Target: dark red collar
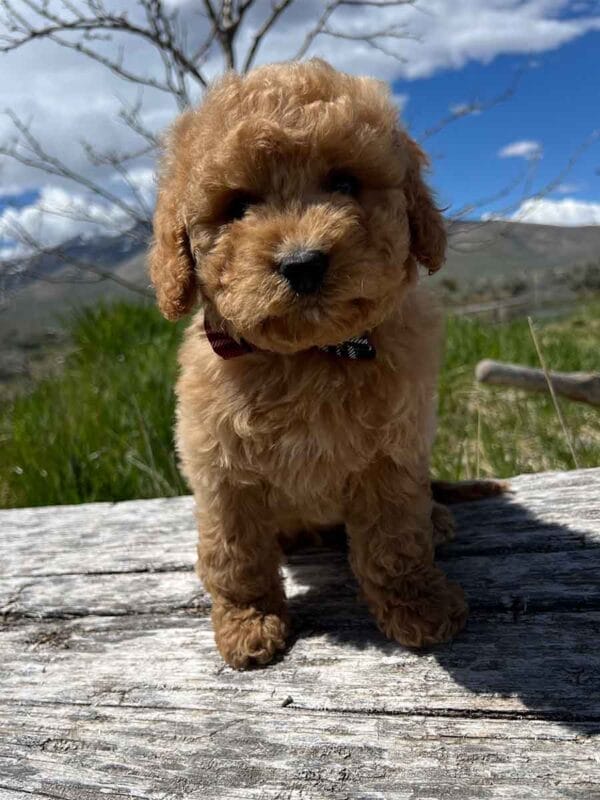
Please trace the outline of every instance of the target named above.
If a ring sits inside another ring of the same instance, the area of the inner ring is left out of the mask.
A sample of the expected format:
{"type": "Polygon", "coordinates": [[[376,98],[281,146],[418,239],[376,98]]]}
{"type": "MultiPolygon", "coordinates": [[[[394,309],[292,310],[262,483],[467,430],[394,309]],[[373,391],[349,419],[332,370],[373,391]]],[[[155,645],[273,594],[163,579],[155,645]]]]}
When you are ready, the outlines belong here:
{"type": "MultiPolygon", "coordinates": [[[[205,318],[204,327],[208,341],[216,354],[226,360],[234,358],[253,352],[258,352],[258,349],[242,339],[238,341],[226,333],[213,328],[205,318]]],[[[376,356],[376,351],[369,338],[368,334],[366,333],[339,344],[313,348],[338,358],[353,360],[373,360],[376,356]]]]}

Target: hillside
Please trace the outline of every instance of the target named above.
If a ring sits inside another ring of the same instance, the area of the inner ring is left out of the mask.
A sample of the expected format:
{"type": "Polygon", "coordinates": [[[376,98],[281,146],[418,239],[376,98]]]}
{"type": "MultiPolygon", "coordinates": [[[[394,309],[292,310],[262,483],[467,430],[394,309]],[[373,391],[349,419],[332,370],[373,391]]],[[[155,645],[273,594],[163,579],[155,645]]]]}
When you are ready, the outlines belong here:
{"type": "MultiPolygon", "coordinates": [[[[461,285],[480,278],[505,278],[530,272],[566,267],[600,259],[600,226],[575,228],[489,221],[451,223],[447,264],[436,279],[451,278],[461,285]]],[[[56,325],[58,318],[73,309],[94,303],[101,298],[109,300],[126,296],[136,297],[130,291],[110,281],[61,283],[61,279],[73,272],[61,262],[50,262],[41,270],[37,268],[35,273],[43,277],[28,282],[15,292],[6,306],[0,309],[0,334],[5,342],[7,337],[20,339],[39,334],[56,325]]],[[[149,287],[145,259],[145,246],[147,235],[138,234],[134,244],[119,238],[102,238],[89,242],[79,242],[72,249],[77,258],[109,268],[117,275],[144,288],[149,287]]]]}
{"type": "MultiPolygon", "coordinates": [[[[432,281],[441,285],[451,280],[460,290],[454,296],[467,295],[484,281],[506,280],[537,273],[537,282],[544,286],[543,275],[557,269],[565,270],[576,264],[600,261],[600,226],[576,228],[495,222],[454,222],[450,226],[450,241],[447,264],[432,281]]],[[[85,275],[85,282],[73,280],[73,269],[65,266],[64,261],[47,256],[35,265],[36,278],[21,282],[20,286],[8,286],[8,301],[0,309],[0,381],[31,371],[31,362],[60,336],[60,319],[71,312],[101,301],[110,302],[118,299],[143,300],[143,295],[134,293],[110,280],[90,281],[89,273],[85,275]]],[[[74,240],[66,248],[77,260],[95,264],[146,290],[150,289],[146,268],[147,231],[137,230],[134,236],[114,238],[105,237],[90,241],[74,240]]]]}
{"type": "Polygon", "coordinates": [[[576,227],[565,227],[492,221],[484,223],[474,222],[465,222],[450,224],[450,243],[445,273],[459,282],[479,277],[506,277],[518,275],[525,272],[561,268],[600,260],[600,226],[576,227]]]}

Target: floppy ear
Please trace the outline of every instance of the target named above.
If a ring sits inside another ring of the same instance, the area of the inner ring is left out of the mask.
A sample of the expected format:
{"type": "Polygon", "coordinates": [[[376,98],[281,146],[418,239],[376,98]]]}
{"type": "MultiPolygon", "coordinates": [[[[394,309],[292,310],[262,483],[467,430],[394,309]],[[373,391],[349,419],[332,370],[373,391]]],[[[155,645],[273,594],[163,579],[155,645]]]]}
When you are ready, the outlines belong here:
{"type": "Polygon", "coordinates": [[[408,165],[404,187],[407,203],[411,240],[411,252],[415,259],[429,270],[430,274],[437,271],[443,264],[445,260],[447,237],[443,218],[433,199],[432,195],[421,175],[422,169],[428,165],[428,160],[422,149],[403,131],[401,136],[408,155],[408,165]]]}
{"type": "Polygon", "coordinates": [[[175,320],[190,312],[195,304],[197,288],[193,256],[191,250],[182,209],[185,187],[184,175],[188,171],[183,163],[186,148],[181,146],[190,118],[184,114],[175,125],[167,139],[167,150],[163,165],[153,223],[154,235],[149,257],[151,279],[156,291],[159,308],[167,319],[175,320]]]}

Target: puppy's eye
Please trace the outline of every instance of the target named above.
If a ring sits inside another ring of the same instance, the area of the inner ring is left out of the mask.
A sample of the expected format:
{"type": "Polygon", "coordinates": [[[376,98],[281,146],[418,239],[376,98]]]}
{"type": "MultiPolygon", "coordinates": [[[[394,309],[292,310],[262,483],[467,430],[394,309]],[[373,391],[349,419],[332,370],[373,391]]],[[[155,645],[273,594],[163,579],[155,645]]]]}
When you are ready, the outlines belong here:
{"type": "Polygon", "coordinates": [[[328,177],[326,181],[326,190],[333,192],[337,192],[346,195],[356,197],[360,189],[360,182],[352,173],[345,171],[333,171],[328,177]]]}
{"type": "Polygon", "coordinates": [[[228,200],[224,210],[223,217],[226,222],[232,222],[243,218],[249,208],[259,202],[258,198],[246,192],[235,192],[228,200]]]}

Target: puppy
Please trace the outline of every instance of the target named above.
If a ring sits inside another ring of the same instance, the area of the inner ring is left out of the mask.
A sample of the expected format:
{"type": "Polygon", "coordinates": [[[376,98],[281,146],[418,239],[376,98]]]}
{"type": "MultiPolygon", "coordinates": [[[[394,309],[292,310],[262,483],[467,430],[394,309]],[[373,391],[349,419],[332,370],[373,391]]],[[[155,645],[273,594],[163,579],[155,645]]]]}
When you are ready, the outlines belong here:
{"type": "Polygon", "coordinates": [[[200,107],[180,116],[168,135],[160,179],[150,263],[160,309],[171,320],[202,307],[188,328],[180,356],[181,371],[178,383],[177,442],[182,468],[196,497],[200,530],[198,572],[213,599],[212,616],[217,647],[227,663],[236,668],[268,663],[285,645],[289,624],[281,573],[279,536],[344,523],[348,535],[350,564],[379,629],[402,644],[417,647],[447,640],[464,625],[467,611],[463,592],[435,566],[429,460],[434,431],[434,408],[440,332],[438,313],[418,281],[417,263],[433,273],[444,261],[446,238],[443,221],[421,176],[426,156],[400,126],[386,87],[375,80],[340,73],[321,60],[260,67],[246,76],[228,74],[209,90],[200,107]]]}

